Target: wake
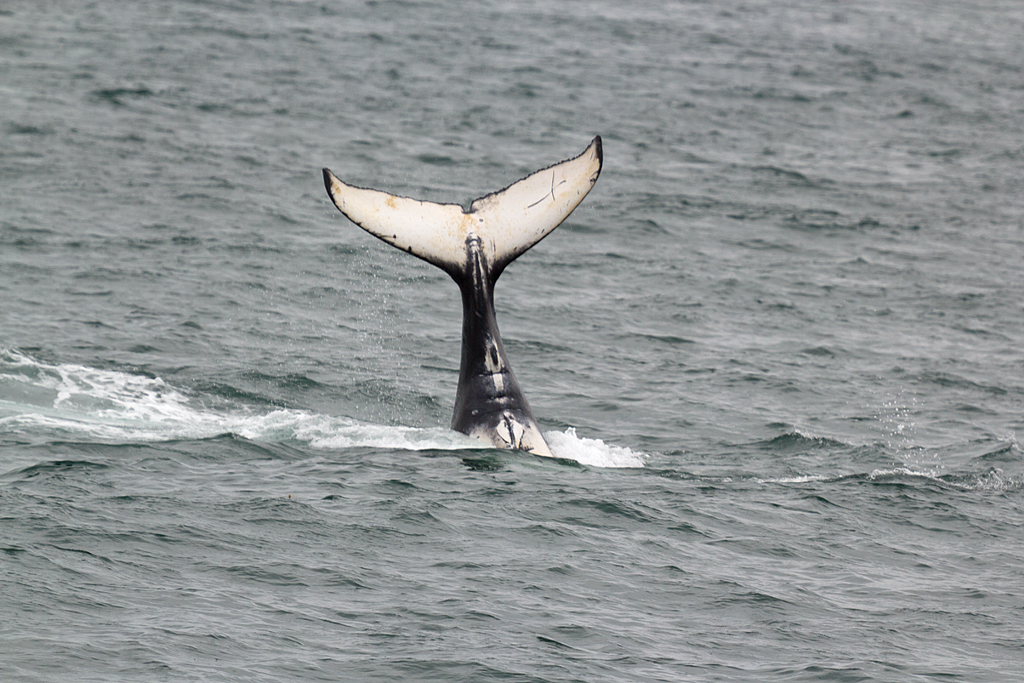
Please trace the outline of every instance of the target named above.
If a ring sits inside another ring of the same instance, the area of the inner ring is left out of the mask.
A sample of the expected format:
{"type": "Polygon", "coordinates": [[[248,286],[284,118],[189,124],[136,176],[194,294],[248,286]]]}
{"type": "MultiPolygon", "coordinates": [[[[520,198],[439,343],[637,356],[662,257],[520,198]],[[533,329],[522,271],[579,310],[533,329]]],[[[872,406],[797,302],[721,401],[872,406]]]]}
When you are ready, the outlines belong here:
{"type": "MultiPolygon", "coordinates": [[[[222,412],[203,407],[201,397],[192,397],[156,378],[71,364],[49,365],[12,350],[0,350],[0,435],[91,441],[119,444],[208,439],[230,433],[256,442],[295,444],[315,449],[375,448],[405,450],[480,451],[489,448],[476,439],[442,427],[423,428],[366,423],[348,418],[292,409],[257,410],[241,405],[222,412]]],[[[545,436],[555,457],[603,468],[644,467],[644,456],[632,450],[577,436],[573,427],[563,432],[547,432],[545,436]]]]}

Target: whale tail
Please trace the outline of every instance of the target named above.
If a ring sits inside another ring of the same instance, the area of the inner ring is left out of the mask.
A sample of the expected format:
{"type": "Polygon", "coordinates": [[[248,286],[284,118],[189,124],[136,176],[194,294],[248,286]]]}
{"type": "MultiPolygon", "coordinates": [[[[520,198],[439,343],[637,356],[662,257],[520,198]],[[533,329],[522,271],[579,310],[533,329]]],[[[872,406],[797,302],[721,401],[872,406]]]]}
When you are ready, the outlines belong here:
{"type": "Polygon", "coordinates": [[[325,167],[323,173],[326,189],[336,207],[353,222],[380,239],[446,271],[459,283],[470,267],[467,244],[476,238],[493,284],[506,266],[554,230],[580,203],[596,182],[603,162],[601,139],[598,135],[581,155],[535,172],[504,189],[476,199],[466,211],[460,205],[427,202],[345,184],[325,167]]]}
{"type": "Polygon", "coordinates": [[[534,173],[504,189],[474,200],[467,211],[458,205],[427,202],[347,185],[325,168],[323,172],[327,192],[338,209],[353,222],[380,239],[446,271],[459,284],[463,301],[462,355],[452,428],[501,448],[513,448],[551,457],[551,453],[509,365],[499,333],[493,306],[493,286],[506,266],[556,228],[580,203],[595,183],[602,167],[601,137],[596,137],[582,154],[534,173]]]}

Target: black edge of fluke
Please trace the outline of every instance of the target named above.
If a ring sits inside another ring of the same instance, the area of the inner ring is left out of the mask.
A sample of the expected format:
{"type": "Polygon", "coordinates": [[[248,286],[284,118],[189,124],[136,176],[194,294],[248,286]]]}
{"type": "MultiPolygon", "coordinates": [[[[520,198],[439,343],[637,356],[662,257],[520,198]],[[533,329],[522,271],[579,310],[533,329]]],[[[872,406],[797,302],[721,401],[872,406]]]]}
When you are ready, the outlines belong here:
{"type": "Polygon", "coordinates": [[[328,193],[328,197],[331,198],[330,189],[330,174],[332,173],[328,168],[324,167],[322,170],[322,175],[325,187],[328,193]]]}

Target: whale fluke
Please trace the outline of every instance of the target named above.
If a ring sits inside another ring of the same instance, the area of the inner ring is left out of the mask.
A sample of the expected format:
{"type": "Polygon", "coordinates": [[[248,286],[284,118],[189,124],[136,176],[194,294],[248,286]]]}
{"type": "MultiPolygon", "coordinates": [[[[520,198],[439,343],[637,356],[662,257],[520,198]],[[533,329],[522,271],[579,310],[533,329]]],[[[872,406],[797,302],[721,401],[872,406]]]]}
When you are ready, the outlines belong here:
{"type": "Polygon", "coordinates": [[[461,369],[452,428],[500,447],[526,450],[541,455],[551,455],[505,356],[494,314],[492,288],[506,266],[554,230],[578,205],[595,184],[603,163],[601,139],[598,135],[581,155],[537,171],[504,189],[475,199],[467,211],[459,205],[428,202],[349,185],[338,179],[328,168],[323,169],[325,187],[335,206],[353,222],[380,239],[446,271],[461,288],[464,309],[461,369]]]}

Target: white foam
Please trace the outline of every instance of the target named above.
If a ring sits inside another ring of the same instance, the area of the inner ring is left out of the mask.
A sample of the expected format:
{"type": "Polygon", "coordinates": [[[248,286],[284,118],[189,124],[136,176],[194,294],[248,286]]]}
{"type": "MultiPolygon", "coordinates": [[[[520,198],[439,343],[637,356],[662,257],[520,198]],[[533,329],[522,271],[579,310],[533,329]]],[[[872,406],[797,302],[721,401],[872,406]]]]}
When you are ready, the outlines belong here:
{"type": "Polygon", "coordinates": [[[188,431],[213,428],[214,417],[192,408],[186,395],[168,386],[160,379],[75,365],[49,365],[9,351],[0,352],[0,411],[0,430],[23,432],[39,428],[86,437],[106,439],[150,440],[172,438],[188,431]]]}

